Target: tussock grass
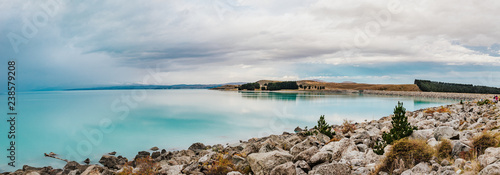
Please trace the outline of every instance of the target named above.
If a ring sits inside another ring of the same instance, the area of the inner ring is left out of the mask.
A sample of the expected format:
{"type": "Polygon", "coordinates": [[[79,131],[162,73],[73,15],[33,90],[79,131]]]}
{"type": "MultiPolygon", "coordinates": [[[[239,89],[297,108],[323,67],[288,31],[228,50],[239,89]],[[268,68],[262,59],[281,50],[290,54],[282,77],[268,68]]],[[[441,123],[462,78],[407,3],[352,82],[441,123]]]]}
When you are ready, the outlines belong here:
{"type": "Polygon", "coordinates": [[[431,146],[427,145],[426,140],[410,139],[406,138],[394,142],[392,147],[390,151],[388,152],[386,157],[381,164],[378,165],[374,173],[377,174],[381,171],[392,173],[396,169],[408,169],[421,162],[428,162],[432,158],[435,153],[435,151],[431,146]]]}

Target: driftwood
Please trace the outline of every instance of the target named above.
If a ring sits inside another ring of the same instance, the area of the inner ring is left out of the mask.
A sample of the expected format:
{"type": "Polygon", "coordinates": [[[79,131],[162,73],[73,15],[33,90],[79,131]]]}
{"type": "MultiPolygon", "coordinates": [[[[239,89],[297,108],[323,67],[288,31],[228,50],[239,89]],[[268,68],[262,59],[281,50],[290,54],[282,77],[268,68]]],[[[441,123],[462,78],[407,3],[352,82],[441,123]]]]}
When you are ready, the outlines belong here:
{"type": "Polygon", "coordinates": [[[58,155],[52,152],[48,153],[50,154],[45,153],[43,154],[47,157],[49,157],[57,159],[64,161],[68,163],[69,161],[67,159],[63,159],[55,156],[58,155]]]}

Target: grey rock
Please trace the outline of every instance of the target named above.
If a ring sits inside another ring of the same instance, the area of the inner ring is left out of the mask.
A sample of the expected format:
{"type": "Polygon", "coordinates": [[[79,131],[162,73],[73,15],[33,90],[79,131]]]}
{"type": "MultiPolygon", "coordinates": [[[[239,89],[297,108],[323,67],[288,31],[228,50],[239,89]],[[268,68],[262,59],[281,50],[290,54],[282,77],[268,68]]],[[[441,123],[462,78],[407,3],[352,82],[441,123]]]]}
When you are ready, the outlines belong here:
{"type": "Polygon", "coordinates": [[[486,149],[484,154],[479,156],[478,159],[479,162],[481,166],[485,167],[491,164],[493,164],[499,162],[500,162],[500,147],[494,148],[495,147],[491,147],[486,149]]]}
{"type": "Polygon", "coordinates": [[[419,130],[413,131],[412,135],[410,135],[410,138],[414,139],[418,139],[427,140],[433,137],[434,133],[433,129],[426,129],[422,130],[419,130]]]}
{"type": "Polygon", "coordinates": [[[358,149],[354,142],[351,140],[347,138],[343,138],[343,139],[337,142],[332,142],[324,146],[320,149],[320,152],[327,151],[333,153],[333,159],[337,161],[340,160],[340,159],[345,153],[353,151],[358,151],[358,149]]]}
{"type": "Polygon", "coordinates": [[[359,144],[357,145],[356,145],[359,151],[362,152],[366,153],[369,149],[369,147],[367,145],[363,144],[359,144]]]}
{"type": "Polygon", "coordinates": [[[452,149],[452,156],[454,157],[458,157],[461,152],[468,152],[471,148],[467,145],[459,141],[455,143],[452,149]]]}
{"type": "Polygon", "coordinates": [[[273,152],[261,153],[255,153],[248,155],[247,159],[253,172],[257,175],[261,175],[268,174],[271,170],[277,166],[287,162],[292,161],[293,156],[288,153],[289,152],[281,151],[271,151],[273,152]]]}
{"type": "Polygon", "coordinates": [[[305,172],[307,172],[311,170],[311,168],[307,162],[303,160],[300,160],[295,163],[296,168],[298,168],[305,172]]]}
{"type": "Polygon", "coordinates": [[[243,175],[243,174],[237,171],[232,171],[226,174],[227,175],[243,175]]]}
{"type": "Polygon", "coordinates": [[[454,138],[458,139],[459,135],[459,133],[451,127],[447,126],[442,126],[435,129],[434,130],[434,138],[439,141],[440,140],[444,138],[445,139],[454,139],[454,138]]]}
{"type": "Polygon", "coordinates": [[[295,145],[290,149],[290,153],[293,155],[296,155],[303,151],[304,151],[309,148],[313,146],[314,146],[314,144],[312,140],[308,138],[303,141],[295,145]]]}
{"type": "Polygon", "coordinates": [[[196,151],[194,152],[204,150],[206,149],[206,146],[202,143],[198,142],[193,144],[187,149],[189,150],[196,151]]]}
{"type": "Polygon", "coordinates": [[[500,163],[493,163],[495,164],[491,164],[482,169],[479,173],[479,175],[500,175],[500,163]]]}
{"type": "Polygon", "coordinates": [[[277,166],[271,170],[270,175],[295,175],[296,173],[295,167],[293,163],[292,162],[288,162],[277,166]]]}
{"type": "Polygon", "coordinates": [[[347,164],[343,163],[331,163],[329,164],[325,164],[319,165],[313,168],[308,174],[311,175],[335,175],[349,175],[351,174],[351,170],[349,166],[347,164]]]}
{"type": "Polygon", "coordinates": [[[313,146],[309,148],[308,149],[303,151],[294,157],[293,161],[295,162],[299,160],[302,160],[309,161],[313,155],[317,153],[320,150],[315,146],[313,146]]]}
{"type": "Polygon", "coordinates": [[[422,162],[418,164],[411,169],[412,173],[423,174],[427,174],[431,172],[432,170],[428,163],[424,162],[422,162]]]}
{"type": "Polygon", "coordinates": [[[454,166],[460,169],[464,169],[464,168],[466,161],[464,159],[458,158],[459,159],[455,159],[454,164],[454,166]]]}
{"type": "Polygon", "coordinates": [[[330,162],[332,160],[333,154],[330,152],[324,151],[320,151],[315,154],[310,158],[309,162],[311,165],[315,165],[327,162],[330,162]]]}

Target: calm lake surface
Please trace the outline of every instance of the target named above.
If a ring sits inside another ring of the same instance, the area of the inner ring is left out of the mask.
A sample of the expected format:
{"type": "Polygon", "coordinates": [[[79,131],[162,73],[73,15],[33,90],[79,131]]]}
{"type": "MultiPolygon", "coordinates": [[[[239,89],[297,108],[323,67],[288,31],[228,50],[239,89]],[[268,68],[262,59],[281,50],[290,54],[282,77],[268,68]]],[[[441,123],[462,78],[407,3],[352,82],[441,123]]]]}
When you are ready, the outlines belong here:
{"type": "MultiPolygon", "coordinates": [[[[44,157],[44,153],[55,152],[60,157],[82,162],[86,158],[90,158],[92,163],[97,163],[103,154],[114,151],[130,160],[140,151],[156,146],[162,149],[172,150],[187,149],[194,141],[212,145],[217,144],[234,143],[254,137],[260,137],[272,134],[280,134],[284,131],[292,132],[295,127],[314,126],[320,115],[324,115],[329,124],[341,124],[344,119],[359,121],[378,119],[391,114],[398,101],[402,101],[407,110],[415,110],[428,107],[456,103],[454,100],[450,100],[352,94],[335,94],[296,92],[232,92],[205,90],[106,90],[104,91],[65,91],[27,92],[18,94],[17,108],[19,115],[16,119],[16,168],[7,167],[8,159],[6,149],[9,143],[7,136],[10,125],[6,122],[8,109],[3,109],[4,119],[0,124],[1,128],[0,145],[0,172],[17,170],[25,164],[33,166],[51,166],[59,168],[65,165],[63,161],[44,157]]],[[[1,99],[6,99],[7,95],[3,94],[1,99]]]]}

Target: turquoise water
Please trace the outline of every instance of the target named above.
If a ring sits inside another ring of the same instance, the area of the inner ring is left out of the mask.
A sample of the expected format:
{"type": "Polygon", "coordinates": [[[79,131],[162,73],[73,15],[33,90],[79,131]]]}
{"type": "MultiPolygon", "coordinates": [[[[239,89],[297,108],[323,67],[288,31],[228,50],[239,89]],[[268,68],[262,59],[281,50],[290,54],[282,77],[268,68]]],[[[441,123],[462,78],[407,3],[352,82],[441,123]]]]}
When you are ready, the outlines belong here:
{"type": "MultiPolygon", "coordinates": [[[[283,131],[292,132],[295,127],[314,126],[320,115],[325,115],[325,119],[331,124],[340,124],[345,119],[357,121],[371,120],[390,115],[398,101],[402,101],[408,111],[428,107],[454,103],[457,101],[406,97],[379,96],[354,94],[350,95],[315,93],[287,92],[231,92],[204,90],[119,90],[115,91],[66,91],[32,92],[19,94],[17,103],[19,115],[16,119],[16,168],[9,168],[6,149],[9,143],[7,136],[9,126],[5,119],[0,123],[2,136],[0,136],[0,172],[22,168],[22,165],[63,167],[64,162],[50,158],[45,158],[43,153],[55,152],[60,157],[82,162],[86,157],[96,164],[103,154],[114,151],[131,159],[140,151],[156,146],[162,149],[172,150],[185,149],[195,142],[201,142],[206,144],[233,143],[251,138],[283,133],[283,131]]],[[[4,115],[8,112],[5,106],[4,115]]],[[[6,99],[6,95],[2,95],[2,99],[6,99]]]]}

